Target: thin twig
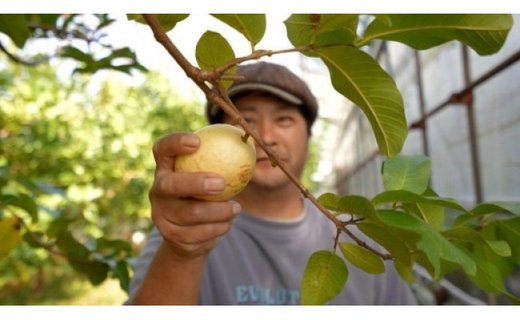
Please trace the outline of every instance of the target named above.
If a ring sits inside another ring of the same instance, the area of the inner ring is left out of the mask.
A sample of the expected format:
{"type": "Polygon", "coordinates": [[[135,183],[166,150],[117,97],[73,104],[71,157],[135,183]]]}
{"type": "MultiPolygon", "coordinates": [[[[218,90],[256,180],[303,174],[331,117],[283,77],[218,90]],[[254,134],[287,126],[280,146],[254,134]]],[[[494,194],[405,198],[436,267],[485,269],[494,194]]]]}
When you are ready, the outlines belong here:
{"type": "Polygon", "coordinates": [[[244,56],[236,58],[219,67],[215,69],[214,73],[220,75],[234,66],[247,61],[253,60],[257,60],[263,57],[267,56],[269,57],[274,55],[290,53],[295,52],[300,52],[308,51],[313,49],[329,47],[336,46],[343,46],[346,44],[327,44],[323,45],[309,45],[278,50],[264,50],[262,49],[253,51],[251,54],[244,56]]]}
{"type": "Polygon", "coordinates": [[[336,231],[336,235],[334,239],[334,245],[333,247],[334,253],[337,249],[337,245],[339,244],[339,240],[342,230],[338,228],[336,231]]]}

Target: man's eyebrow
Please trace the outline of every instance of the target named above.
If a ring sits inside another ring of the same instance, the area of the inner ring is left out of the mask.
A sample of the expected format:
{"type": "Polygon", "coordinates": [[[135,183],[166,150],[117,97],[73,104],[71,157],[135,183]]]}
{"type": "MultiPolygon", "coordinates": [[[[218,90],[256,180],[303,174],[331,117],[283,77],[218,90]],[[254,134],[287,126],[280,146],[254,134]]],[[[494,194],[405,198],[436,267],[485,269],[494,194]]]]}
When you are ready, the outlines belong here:
{"type": "Polygon", "coordinates": [[[238,108],[241,111],[254,111],[258,108],[256,106],[252,105],[243,105],[238,108]]]}
{"type": "Polygon", "coordinates": [[[297,106],[293,104],[287,103],[285,104],[280,104],[278,108],[280,111],[297,110],[298,110],[298,106],[297,106]]]}
{"type": "MultiPolygon", "coordinates": [[[[287,102],[287,103],[284,102],[282,103],[277,104],[276,108],[273,112],[277,112],[294,111],[292,110],[298,111],[298,106],[292,104],[287,102]]],[[[258,110],[258,108],[262,107],[258,105],[252,104],[244,104],[237,108],[242,112],[254,112],[258,110]]]]}

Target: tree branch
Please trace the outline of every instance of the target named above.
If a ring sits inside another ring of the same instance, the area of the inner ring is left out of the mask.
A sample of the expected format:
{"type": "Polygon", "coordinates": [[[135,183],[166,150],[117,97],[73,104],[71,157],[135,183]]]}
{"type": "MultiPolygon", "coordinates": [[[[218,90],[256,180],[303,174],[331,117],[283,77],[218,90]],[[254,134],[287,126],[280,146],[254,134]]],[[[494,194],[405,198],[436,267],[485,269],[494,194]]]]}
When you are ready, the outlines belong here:
{"type": "Polygon", "coordinates": [[[15,63],[20,64],[26,66],[35,66],[39,64],[44,63],[50,60],[51,56],[49,56],[41,57],[40,59],[32,61],[26,60],[8,51],[8,49],[4,46],[2,42],[0,40],[0,51],[4,52],[10,60],[14,61],[15,63]]]}
{"type": "MultiPolygon", "coordinates": [[[[255,131],[250,129],[249,125],[245,120],[226,94],[226,90],[220,85],[219,81],[212,76],[208,76],[209,73],[201,70],[192,65],[177,48],[166,34],[160,23],[154,15],[146,14],[142,15],[152,30],[155,38],[168,52],[184,71],[204,93],[208,101],[222,108],[225,113],[230,116],[233,121],[243,127],[245,132],[255,140],[255,141],[267,154],[272,163],[280,168],[286,175],[298,188],[304,197],[309,199],[326,217],[334,223],[337,229],[343,231],[359,245],[364,247],[378,255],[384,259],[389,259],[389,255],[378,252],[374,249],[368,246],[343,225],[345,224],[331,213],[322,205],[318,201],[312,194],[287,167],[279,158],[275,151],[265,144],[255,131]],[[214,86],[215,90],[211,89],[205,82],[210,81],[214,86]]],[[[214,74],[221,74],[230,68],[242,62],[253,59],[257,59],[264,56],[273,54],[274,51],[258,50],[247,56],[235,59],[215,70],[214,74]]],[[[296,48],[276,52],[278,53],[303,50],[303,48],[296,48]]]]}
{"type": "Polygon", "coordinates": [[[45,242],[38,238],[22,218],[12,211],[10,209],[10,214],[18,219],[18,220],[21,225],[26,231],[26,232],[37,245],[42,248],[46,250],[50,253],[64,258],[68,258],[64,254],[59,251],[55,250],[53,244],[45,242]]]}

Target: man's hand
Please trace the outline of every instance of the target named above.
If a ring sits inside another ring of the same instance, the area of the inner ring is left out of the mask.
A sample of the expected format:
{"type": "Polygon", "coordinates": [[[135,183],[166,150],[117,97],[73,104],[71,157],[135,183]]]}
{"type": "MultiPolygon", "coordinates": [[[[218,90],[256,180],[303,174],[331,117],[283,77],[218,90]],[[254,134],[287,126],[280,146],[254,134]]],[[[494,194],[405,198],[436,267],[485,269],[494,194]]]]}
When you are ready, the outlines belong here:
{"type": "Polygon", "coordinates": [[[232,220],[240,210],[240,205],[235,201],[217,202],[195,200],[192,196],[217,194],[223,191],[225,187],[225,180],[220,176],[210,172],[190,173],[180,173],[174,171],[176,157],[179,155],[192,153],[196,151],[200,143],[199,139],[195,134],[187,133],[173,133],[162,138],[155,143],[153,150],[156,166],[155,179],[149,194],[152,210],[152,219],[165,240],[169,245],[173,254],[180,260],[189,259],[206,255],[216,244],[217,238],[228,231],[232,220]]]}

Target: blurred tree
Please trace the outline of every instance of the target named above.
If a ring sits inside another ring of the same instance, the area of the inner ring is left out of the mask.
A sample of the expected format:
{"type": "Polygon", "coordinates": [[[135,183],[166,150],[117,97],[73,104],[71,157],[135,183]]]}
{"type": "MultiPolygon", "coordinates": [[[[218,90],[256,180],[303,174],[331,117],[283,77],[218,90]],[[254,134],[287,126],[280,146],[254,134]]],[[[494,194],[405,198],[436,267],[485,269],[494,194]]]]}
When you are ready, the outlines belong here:
{"type": "Polygon", "coordinates": [[[0,32],[8,35],[7,39],[0,38],[0,50],[12,61],[25,66],[33,66],[48,62],[51,58],[69,58],[75,60],[77,65],[74,71],[81,73],[94,73],[100,70],[115,70],[128,73],[134,70],[146,71],[145,67],[138,63],[135,53],[129,47],[115,48],[106,39],[106,28],[116,21],[107,14],[93,14],[89,15],[79,14],[0,14],[0,32]],[[28,52],[27,47],[34,40],[45,40],[50,44],[51,52],[28,52]]]}
{"type": "Polygon", "coordinates": [[[0,197],[2,201],[0,216],[15,216],[24,239],[10,255],[0,261],[0,303],[32,303],[38,292],[64,291],[73,277],[72,269],[84,273],[93,284],[102,283],[108,276],[117,277],[125,288],[129,271],[128,262],[135,253],[131,243],[132,235],[139,230],[146,231],[149,227],[147,193],[154,169],[151,145],[158,136],[172,130],[193,130],[205,124],[200,105],[193,101],[182,101],[176,98],[166,79],[152,72],[142,85],[134,87],[109,80],[102,82],[97,93],[89,96],[86,89],[91,80],[83,76],[72,77],[65,81],[58,79],[55,69],[47,65],[31,68],[6,63],[7,68],[1,69],[0,100],[0,197]],[[59,289],[47,290],[45,286],[54,283],[64,285],[59,289]]]}

